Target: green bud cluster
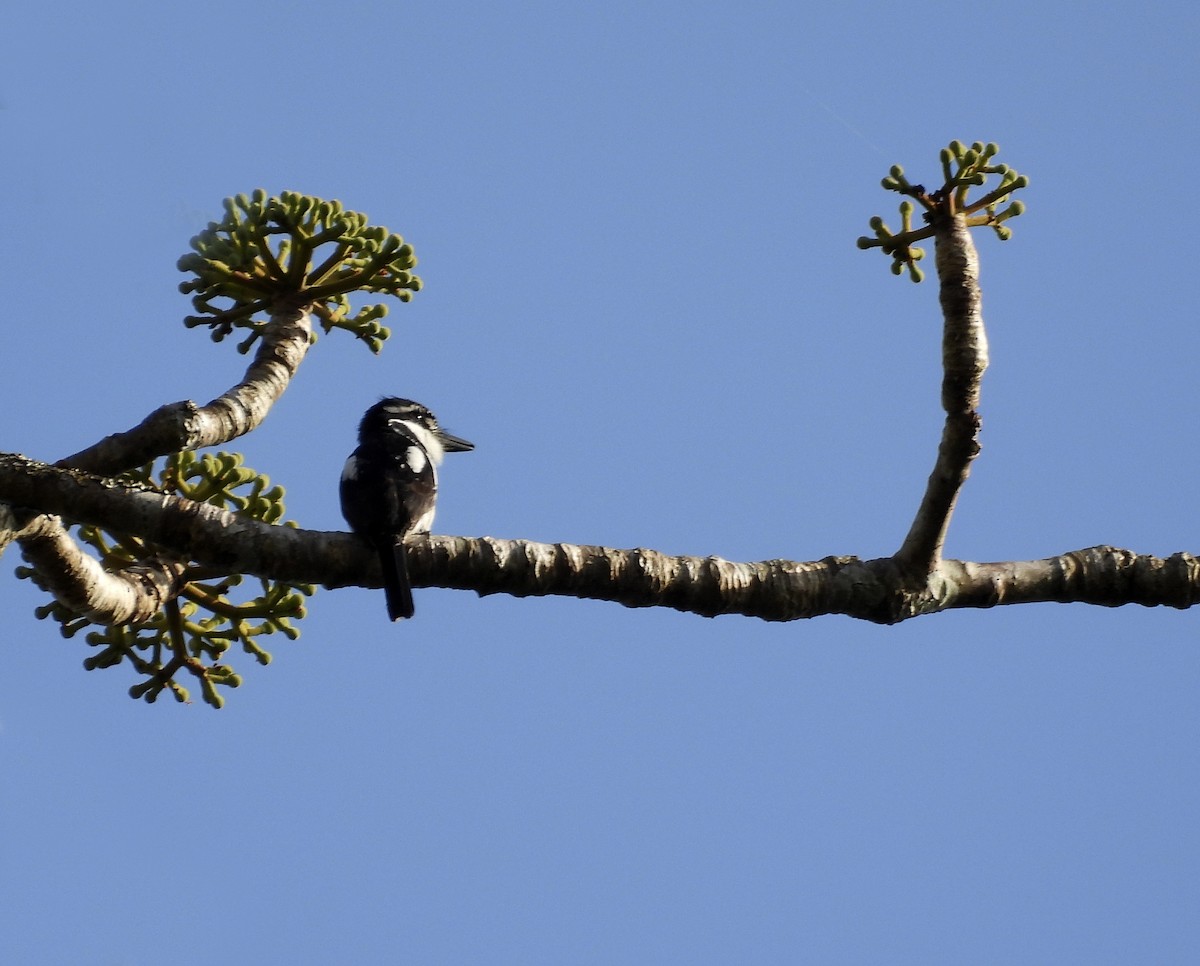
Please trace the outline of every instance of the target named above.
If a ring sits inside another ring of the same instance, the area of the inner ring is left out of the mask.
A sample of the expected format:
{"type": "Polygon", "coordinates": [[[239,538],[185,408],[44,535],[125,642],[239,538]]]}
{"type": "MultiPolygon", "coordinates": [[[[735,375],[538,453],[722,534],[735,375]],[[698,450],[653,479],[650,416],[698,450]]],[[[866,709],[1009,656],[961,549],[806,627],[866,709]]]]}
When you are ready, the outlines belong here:
{"type": "Polygon", "coordinates": [[[161,488],[197,502],[206,502],[265,523],[278,523],[284,515],[284,488],[278,485],[271,486],[269,477],[243,465],[242,454],[219,452],[200,455],[190,452],[171,455],[163,469],[161,488]]]}
{"type": "Polygon", "coordinates": [[[209,326],[213,341],[221,341],[238,327],[250,333],[237,349],[244,354],[261,335],[271,312],[283,308],[307,308],[319,319],[326,333],[337,327],[349,331],[377,354],[391,332],[378,321],[386,315],[387,305],[375,304],[353,311],[348,297],[355,292],[381,293],[407,302],[423,283],[412,271],[417,262],[412,247],[384,227],[368,225],[365,215],[344,209],[340,203],[286,191],[272,197],[260,188],[248,196],[243,194],[224,200],[225,216],[191,239],[191,251],[178,260],[178,269],[195,277],[180,284],[180,291],[191,296],[195,314],[184,319],[187,327],[209,326]]]}
{"type": "Polygon", "coordinates": [[[892,257],[892,273],[900,276],[907,268],[914,283],[921,281],[924,275],[915,263],[925,256],[924,251],[912,243],[934,236],[933,224],[938,218],[963,214],[969,227],[984,226],[992,228],[1001,240],[1008,240],[1013,232],[1004,222],[1023,213],[1025,209],[1022,202],[1010,200],[1012,193],[1029,185],[1028,178],[1018,174],[1007,165],[992,163],[999,150],[995,143],[974,142],[969,148],[956,139],[940,152],[943,183],[937,190],[927,191],[923,185],[910,183],[900,165],[894,165],[881,183],[884,189],[906,196],[900,205],[902,229],[894,233],[877,215],[869,221],[875,237],[863,236],[856,241],[860,249],[878,248],[892,257]],[[968,201],[969,190],[984,185],[990,176],[1000,176],[1000,185],[976,200],[968,201]],[[912,224],[914,205],[909,199],[915,200],[923,209],[924,226],[915,229],[912,224]],[[997,211],[997,204],[1009,202],[1003,210],[997,211]]]}
{"type": "MultiPolygon", "coordinates": [[[[98,625],[55,601],[36,609],[37,617],[58,619],[64,638],[91,627],[84,640],[96,651],[83,662],[86,670],[113,667],[127,661],[143,679],[130,688],[131,696],[153,703],[165,689],[180,702],[189,700],[189,691],[176,681],[177,672],[185,670],[200,680],[203,701],[219,708],[225,702],[218,688],[238,688],[242,679],[224,660],[235,645],[263,666],[271,662],[271,654],[260,645],[261,637],[278,633],[293,641],[300,635],[293,622],[305,617],[305,598],[314,592],[313,586],[251,577],[251,590],[243,589],[244,575],[190,565],[178,595],[146,621],[135,625],[98,625]]],[[[208,453],[201,455],[188,451],[168,456],[157,471],[153,463],[118,478],[123,482],[209,503],[248,518],[274,524],[284,520],[283,487],[271,485],[268,478],[244,466],[240,454],[208,453]]],[[[79,540],[96,551],[107,570],[121,569],[160,554],[159,549],[136,536],[112,533],[93,526],[80,526],[77,533],[79,540]]],[[[45,587],[35,570],[22,566],[17,574],[45,587]]]]}

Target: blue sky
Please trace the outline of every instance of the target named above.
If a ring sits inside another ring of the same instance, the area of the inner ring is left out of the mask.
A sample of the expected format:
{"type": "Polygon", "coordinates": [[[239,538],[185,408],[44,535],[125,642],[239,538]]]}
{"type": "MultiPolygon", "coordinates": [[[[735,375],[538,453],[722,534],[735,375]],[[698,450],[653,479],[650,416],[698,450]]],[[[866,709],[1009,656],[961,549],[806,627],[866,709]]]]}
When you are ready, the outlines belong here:
{"type": "MultiPolygon", "coordinates": [[[[883,257],[854,249],[872,214],[896,217],[878,182],[893,162],[928,181],[949,138],[994,140],[1032,183],[1011,243],[979,237],[993,366],[984,383],[984,446],[951,528],[948,553],[973,560],[1025,559],[1105,543],[1163,555],[1200,547],[1193,483],[1197,296],[1186,194],[1197,149],[1197,11],[1193,4],[1092,5],[834,4],[287,4],[219,1],[203,5],[42,3],[7,12],[0,72],[5,178],[3,448],[51,461],[136,422],[164,401],[211,398],[237,380],[244,358],[184,327],[175,261],[228,195],[262,186],[338,198],[414,244],[426,290],[388,316],[397,336],[377,359],[347,337],[322,338],[274,414],[237,448],[288,490],[289,515],[314,529],[342,529],[335,484],[361,411],[384,392],[419,398],[478,450],[447,461],[437,530],[752,559],[890,554],[907,531],[940,435],[937,291],[890,277],[883,257]]],[[[23,964],[286,963],[1105,963],[1190,961],[1198,942],[1197,613],[1048,605],[946,614],[887,629],[835,618],[779,625],[567,600],[525,600],[420,589],[414,622],[388,626],[378,591],[319,593],[298,643],[275,642],[269,669],[237,661],[247,680],[224,710],[129,701],[126,671],[83,672],[84,648],[32,617],[42,595],[10,576],[0,580],[4,666],[0,689],[0,960],[23,964]]]]}

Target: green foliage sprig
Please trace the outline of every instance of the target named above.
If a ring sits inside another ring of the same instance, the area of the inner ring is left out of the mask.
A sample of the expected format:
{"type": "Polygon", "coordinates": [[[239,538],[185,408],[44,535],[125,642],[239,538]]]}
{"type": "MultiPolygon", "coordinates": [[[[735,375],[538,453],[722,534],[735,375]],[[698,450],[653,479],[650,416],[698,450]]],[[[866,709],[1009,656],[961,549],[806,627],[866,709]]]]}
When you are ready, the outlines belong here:
{"type": "Polygon", "coordinates": [[[985,226],[993,228],[1002,241],[1011,237],[1011,230],[1004,222],[1023,213],[1024,204],[1014,200],[1000,212],[995,209],[1015,191],[1028,186],[1028,178],[1018,174],[1007,165],[991,163],[1000,148],[994,143],[975,142],[969,149],[956,139],[940,152],[944,183],[934,191],[926,191],[925,186],[910,184],[900,165],[894,165],[881,183],[884,188],[906,196],[899,206],[902,222],[901,231],[893,233],[880,217],[876,216],[869,221],[875,237],[860,236],[856,244],[862,249],[878,247],[893,258],[891,271],[898,276],[907,268],[913,281],[920,282],[924,272],[915,264],[924,257],[924,251],[912,243],[934,236],[937,218],[964,214],[969,226],[985,226]],[[999,186],[972,202],[967,201],[969,189],[984,185],[989,175],[1000,175],[999,186]],[[910,198],[923,208],[924,227],[914,228],[911,222],[915,207],[910,198]]]}
{"type": "MultiPolygon", "coordinates": [[[[231,591],[242,586],[244,576],[189,564],[178,599],[172,599],[148,621],[135,625],[103,626],[86,634],[88,645],[99,650],[83,662],[86,670],[113,667],[127,661],[143,679],[130,688],[130,696],[153,703],[165,689],[180,702],[190,701],[189,691],[176,678],[184,670],[200,681],[203,701],[219,709],[225,699],[219,688],[237,688],[243,680],[226,661],[227,653],[235,644],[264,666],[272,659],[258,639],[277,632],[294,641],[300,634],[292,622],[305,616],[304,597],[312,595],[314,586],[251,578],[258,586],[235,601],[231,591]]],[[[212,504],[262,522],[279,523],[285,514],[283,487],[271,486],[268,478],[244,466],[240,454],[217,453],[200,455],[187,451],[167,457],[156,475],[153,463],[117,478],[124,482],[212,504]]],[[[78,530],[79,540],[96,550],[108,570],[133,566],[159,553],[155,547],[136,536],[112,533],[85,525],[78,530]]],[[[58,619],[65,638],[96,624],[55,601],[37,609],[37,617],[58,619]]],[[[36,571],[22,566],[17,574],[43,586],[36,571]]]]}
{"type": "Polygon", "coordinates": [[[352,314],[348,295],[355,290],[383,294],[407,301],[422,287],[420,278],[411,273],[417,262],[411,246],[385,228],[368,225],[365,215],[344,209],[340,203],[286,191],[270,197],[260,188],[248,196],[243,194],[224,200],[225,218],[213,223],[190,241],[192,251],[178,259],[178,269],[196,276],[180,284],[180,291],[190,295],[197,314],[184,319],[189,328],[208,325],[214,341],[221,341],[236,328],[248,329],[250,334],[237,348],[244,354],[261,335],[268,321],[257,317],[285,307],[306,307],[319,319],[326,333],[336,327],[351,332],[377,354],[391,332],[378,321],[388,313],[386,304],[369,305],[352,314]]]}

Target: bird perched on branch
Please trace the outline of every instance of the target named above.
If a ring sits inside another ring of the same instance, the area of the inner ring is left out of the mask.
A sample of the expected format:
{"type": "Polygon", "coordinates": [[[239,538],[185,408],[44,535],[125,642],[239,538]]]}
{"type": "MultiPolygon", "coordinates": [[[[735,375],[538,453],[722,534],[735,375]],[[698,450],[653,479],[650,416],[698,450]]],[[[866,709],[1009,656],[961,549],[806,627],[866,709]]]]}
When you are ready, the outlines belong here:
{"type": "Polygon", "coordinates": [[[358,429],[358,445],[345,464],[340,483],[341,512],[353,531],[368,540],[375,548],[380,558],[389,617],[394,621],[414,616],[414,607],[408,573],[404,540],[408,534],[429,532],[435,513],[438,481],[437,468],[446,452],[472,451],[474,444],[441,430],[433,413],[421,404],[398,397],[386,397],[366,411],[358,429]]]}

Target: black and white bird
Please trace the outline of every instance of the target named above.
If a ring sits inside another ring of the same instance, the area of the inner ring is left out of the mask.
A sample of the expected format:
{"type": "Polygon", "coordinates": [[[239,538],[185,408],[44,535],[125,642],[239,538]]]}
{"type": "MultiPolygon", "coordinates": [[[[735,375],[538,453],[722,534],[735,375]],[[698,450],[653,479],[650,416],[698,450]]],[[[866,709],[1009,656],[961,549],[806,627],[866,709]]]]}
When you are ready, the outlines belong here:
{"type": "Polygon", "coordinates": [[[345,464],[340,483],[341,512],[353,531],[365,538],[377,549],[382,569],[389,617],[394,621],[414,616],[414,608],[407,568],[404,539],[408,534],[429,532],[435,513],[438,481],[437,468],[446,452],[472,451],[474,444],[441,430],[432,412],[420,403],[389,396],[366,410],[358,430],[359,444],[345,464]]]}

